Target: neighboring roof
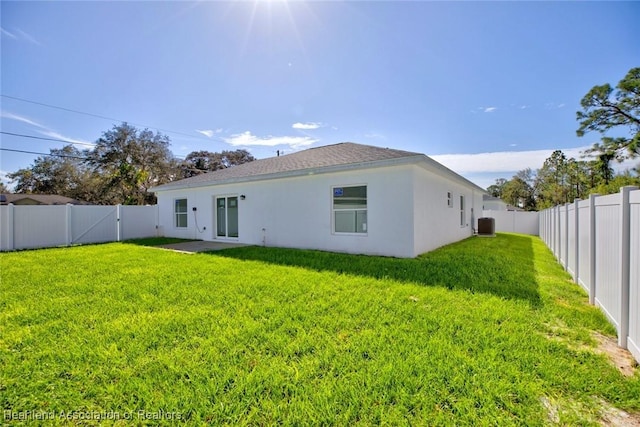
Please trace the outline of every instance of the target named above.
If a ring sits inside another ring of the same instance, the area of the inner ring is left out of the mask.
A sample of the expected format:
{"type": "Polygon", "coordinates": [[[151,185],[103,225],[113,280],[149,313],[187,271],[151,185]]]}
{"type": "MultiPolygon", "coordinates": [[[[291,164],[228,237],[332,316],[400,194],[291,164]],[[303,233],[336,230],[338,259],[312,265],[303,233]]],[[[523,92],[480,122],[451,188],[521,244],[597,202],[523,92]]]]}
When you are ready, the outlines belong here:
{"type": "Polygon", "coordinates": [[[228,183],[252,181],[298,175],[311,172],[317,173],[356,168],[363,168],[413,162],[425,160],[476,187],[476,185],[456,174],[423,154],[399,150],[346,142],[309,149],[286,155],[257,160],[228,168],[203,174],[151,188],[153,192],[186,188],[199,187],[228,183]]]}
{"type": "Polygon", "coordinates": [[[82,204],[88,204],[85,202],[79,201],[68,197],[57,195],[33,194],[25,194],[21,193],[13,194],[8,193],[0,195],[0,204],[18,204],[22,201],[31,200],[40,205],[60,205],[73,204],[77,205],[82,204]]]}

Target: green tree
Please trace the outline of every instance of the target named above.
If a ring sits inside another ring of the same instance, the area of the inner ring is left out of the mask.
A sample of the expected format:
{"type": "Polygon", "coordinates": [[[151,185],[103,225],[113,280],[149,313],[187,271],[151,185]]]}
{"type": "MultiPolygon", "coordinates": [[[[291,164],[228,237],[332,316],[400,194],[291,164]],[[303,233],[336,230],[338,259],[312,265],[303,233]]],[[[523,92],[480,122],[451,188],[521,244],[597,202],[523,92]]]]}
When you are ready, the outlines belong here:
{"type": "Polygon", "coordinates": [[[499,178],[495,180],[495,184],[491,185],[492,186],[487,187],[487,191],[491,196],[501,198],[502,196],[503,189],[505,185],[508,181],[504,178],[499,178]]]}
{"type": "Polygon", "coordinates": [[[4,182],[0,181],[0,193],[4,194],[9,192],[8,188],[4,182]]]}
{"type": "Polygon", "coordinates": [[[602,138],[602,143],[596,143],[587,153],[598,153],[612,155],[619,161],[629,158],[634,158],[640,155],[640,66],[630,70],[614,89],[608,83],[603,85],[595,86],[589,91],[581,101],[582,111],[577,111],[577,119],[580,125],[576,133],[580,138],[590,131],[597,131],[604,135],[610,129],[621,129],[628,128],[630,137],[602,138]]]}
{"type": "Polygon", "coordinates": [[[52,194],[60,195],[91,202],[96,202],[95,186],[89,183],[97,178],[84,162],[89,152],[85,150],[79,150],[72,145],[67,145],[60,149],[51,149],[49,155],[38,157],[30,167],[21,169],[6,176],[15,184],[14,192],[19,193],[52,194]]]}
{"type": "Polygon", "coordinates": [[[542,167],[537,171],[537,175],[535,183],[535,191],[538,208],[542,209],[560,204],[566,203],[569,198],[569,186],[568,161],[564,153],[559,150],[555,150],[550,157],[546,159],[542,167]]]}
{"type": "Polygon", "coordinates": [[[100,174],[103,179],[103,186],[100,196],[103,203],[116,204],[151,204],[155,202],[155,196],[147,190],[153,186],[168,182],[175,178],[176,162],[169,148],[170,141],[168,137],[159,133],[154,133],[147,129],[140,130],[126,123],[122,123],[103,133],[89,157],[89,163],[95,172],[100,174]]]}
{"type": "Polygon", "coordinates": [[[185,178],[204,173],[226,168],[256,160],[247,150],[239,149],[234,151],[211,152],[207,151],[197,151],[189,153],[180,166],[181,176],[185,178]]]}
{"type": "Polygon", "coordinates": [[[604,181],[595,187],[591,189],[590,193],[598,194],[602,195],[618,193],[621,187],[626,186],[640,186],[640,177],[636,175],[635,177],[630,171],[626,171],[611,178],[611,180],[605,183],[604,181]]]}

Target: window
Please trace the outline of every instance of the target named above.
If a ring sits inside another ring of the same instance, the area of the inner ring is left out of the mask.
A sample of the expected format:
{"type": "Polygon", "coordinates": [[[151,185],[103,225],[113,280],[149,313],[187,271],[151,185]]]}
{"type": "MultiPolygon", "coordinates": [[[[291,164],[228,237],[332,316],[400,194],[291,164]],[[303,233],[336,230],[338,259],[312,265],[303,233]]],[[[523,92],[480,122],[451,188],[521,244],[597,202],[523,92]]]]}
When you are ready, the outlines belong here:
{"type": "Polygon", "coordinates": [[[175,223],[175,227],[183,228],[187,228],[187,199],[176,199],[174,205],[175,223]]]}
{"type": "Polygon", "coordinates": [[[447,205],[449,208],[453,208],[453,196],[451,192],[447,192],[447,205]]]}
{"type": "Polygon", "coordinates": [[[465,208],[465,198],[462,194],[460,197],[460,226],[463,227],[464,227],[466,223],[465,208]]]}
{"type": "Polygon", "coordinates": [[[367,186],[352,186],[350,187],[333,187],[333,205],[334,227],[334,232],[339,233],[367,233],[367,186]]]}

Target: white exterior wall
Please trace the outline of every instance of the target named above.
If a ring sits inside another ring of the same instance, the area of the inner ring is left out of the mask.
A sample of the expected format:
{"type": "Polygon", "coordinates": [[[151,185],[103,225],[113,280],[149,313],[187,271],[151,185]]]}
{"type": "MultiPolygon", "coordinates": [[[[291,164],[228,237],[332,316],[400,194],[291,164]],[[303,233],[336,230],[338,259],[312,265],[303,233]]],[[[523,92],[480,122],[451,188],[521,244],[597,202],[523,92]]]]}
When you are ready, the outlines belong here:
{"type": "Polygon", "coordinates": [[[415,167],[413,175],[415,186],[413,190],[415,203],[414,207],[415,231],[414,256],[463,239],[473,235],[473,230],[477,228],[477,220],[482,211],[483,203],[483,194],[478,190],[443,177],[440,175],[420,167],[415,167]],[[465,196],[465,222],[463,226],[460,225],[460,195],[465,196]],[[448,192],[452,193],[453,207],[448,206],[448,192]]]}
{"type": "Polygon", "coordinates": [[[413,223],[411,170],[409,166],[392,166],[374,169],[347,171],[313,175],[158,192],[160,233],[170,237],[193,238],[207,240],[233,241],[247,244],[324,250],[353,253],[362,253],[413,258],[413,223]],[[334,186],[343,187],[356,185],[367,185],[367,234],[337,234],[332,232],[332,190],[334,186]],[[216,228],[214,207],[215,196],[235,196],[246,195],[245,200],[238,200],[239,234],[238,239],[218,239],[215,234],[216,228]],[[174,199],[187,197],[188,228],[175,228],[174,211],[174,199]],[[197,207],[198,231],[195,226],[193,207],[197,207]]]}
{"type": "Polygon", "coordinates": [[[441,246],[471,236],[482,208],[482,194],[479,190],[451,180],[417,165],[401,165],[362,170],[355,170],[195,188],[163,191],[158,192],[160,234],[169,237],[192,238],[210,241],[216,240],[237,242],[247,244],[312,249],[402,257],[413,257],[441,246]],[[367,234],[333,234],[332,187],[367,185],[367,234]],[[215,196],[246,196],[245,200],[238,200],[239,237],[234,239],[220,239],[216,237],[215,196]],[[184,228],[175,227],[174,200],[187,197],[188,226],[184,228]],[[459,227],[459,197],[462,193],[465,197],[466,225],[459,227]],[[454,208],[447,208],[447,190],[453,193],[454,208]],[[196,228],[193,207],[197,208],[198,229],[196,228]],[[472,225],[472,207],[476,213],[472,225]]]}

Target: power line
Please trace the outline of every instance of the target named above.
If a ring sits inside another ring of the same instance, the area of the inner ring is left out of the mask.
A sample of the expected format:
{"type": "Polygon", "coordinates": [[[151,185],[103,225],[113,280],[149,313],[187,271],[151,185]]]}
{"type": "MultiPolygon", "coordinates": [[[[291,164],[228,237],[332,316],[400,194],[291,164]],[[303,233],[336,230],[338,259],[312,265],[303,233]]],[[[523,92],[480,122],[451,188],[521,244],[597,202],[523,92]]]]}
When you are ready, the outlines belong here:
{"type": "Polygon", "coordinates": [[[147,125],[119,119],[82,111],[54,105],[44,103],[23,98],[2,94],[0,96],[6,98],[41,106],[84,115],[111,121],[114,121],[124,123],[126,122],[139,127],[149,128],[168,133],[171,133],[210,142],[212,140],[199,137],[196,135],[189,134],[182,132],[169,130],[147,125]]]}
{"type": "Polygon", "coordinates": [[[15,136],[25,138],[29,138],[50,141],[63,142],[75,145],[82,145],[86,146],[95,147],[96,144],[79,142],[74,142],[67,140],[52,138],[42,137],[30,135],[20,134],[2,131],[0,131],[0,134],[15,136]]]}
{"type": "Polygon", "coordinates": [[[40,155],[66,158],[70,158],[84,160],[88,160],[88,158],[84,157],[75,156],[71,155],[55,154],[29,151],[13,149],[4,148],[0,148],[1,151],[5,151],[21,153],[40,155]]]}

